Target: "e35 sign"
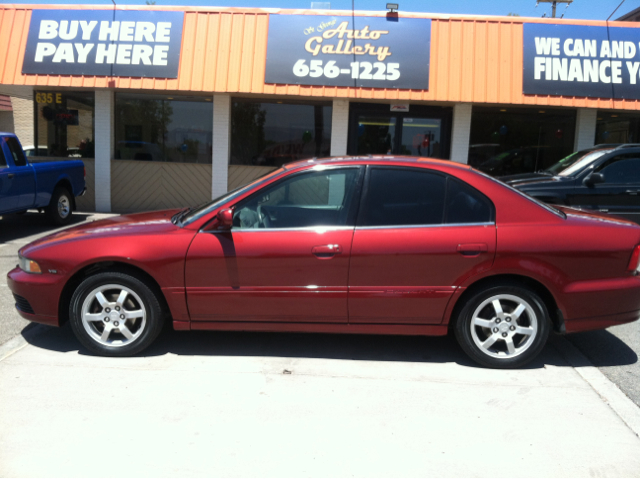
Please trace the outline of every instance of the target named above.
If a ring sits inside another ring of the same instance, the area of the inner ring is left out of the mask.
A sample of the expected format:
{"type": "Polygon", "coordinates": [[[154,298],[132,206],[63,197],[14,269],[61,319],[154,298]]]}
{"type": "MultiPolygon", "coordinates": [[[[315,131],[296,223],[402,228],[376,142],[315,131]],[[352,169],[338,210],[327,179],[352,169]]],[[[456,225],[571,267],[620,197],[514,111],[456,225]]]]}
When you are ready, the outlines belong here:
{"type": "Polygon", "coordinates": [[[178,71],[183,23],[183,12],[98,10],[33,10],[22,71],[25,74],[45,74],[176,78],[178,71]]]}

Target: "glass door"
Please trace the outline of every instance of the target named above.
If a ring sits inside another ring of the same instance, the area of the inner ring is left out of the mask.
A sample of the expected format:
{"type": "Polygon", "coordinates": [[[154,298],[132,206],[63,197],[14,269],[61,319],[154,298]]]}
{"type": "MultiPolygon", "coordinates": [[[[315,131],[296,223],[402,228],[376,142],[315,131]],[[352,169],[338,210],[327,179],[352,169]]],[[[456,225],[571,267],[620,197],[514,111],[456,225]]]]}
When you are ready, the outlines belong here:
{"type": "Polygon", "coordinates": [[[410,112],[391,112],[389,104],[365,104],[351,103],[350,108],[350,121],[348,147],[348,155],[371,155],[388,154],[427,157],[445,159],[449,158],[452,109],[441,107],[431,107],[419,105],[410,105],[410,112]]]}

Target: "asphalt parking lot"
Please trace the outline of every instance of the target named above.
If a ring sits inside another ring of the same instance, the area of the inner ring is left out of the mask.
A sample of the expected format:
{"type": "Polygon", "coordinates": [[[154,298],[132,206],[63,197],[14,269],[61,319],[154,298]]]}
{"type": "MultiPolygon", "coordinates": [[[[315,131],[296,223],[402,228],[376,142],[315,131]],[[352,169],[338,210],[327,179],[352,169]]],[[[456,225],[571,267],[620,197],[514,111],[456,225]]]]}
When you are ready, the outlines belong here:
{"type": "MultiPolygon", "coordinates": [[[[69,328],[35,327],[18,318],[4,280],[0,297],[0,476],[139,477],[264,476],[425,476],[566,477],[571,476],[640,477],[640,426],[638,356],[640,323],[564,338],[556,337],[527,369],[512,371],[483,370],[466,358],[453,339],[420,337],[178,332],[167,330],[143,356],[132,358],[95,358],[80,347],[69,328]]],[[[0,219],[0,267],[4,273],[14,266],[18,248],[50,230],[36,214],[0,219]]],[[[78,215],[78,221],[92,220],[94,215],[78,215]]]]}

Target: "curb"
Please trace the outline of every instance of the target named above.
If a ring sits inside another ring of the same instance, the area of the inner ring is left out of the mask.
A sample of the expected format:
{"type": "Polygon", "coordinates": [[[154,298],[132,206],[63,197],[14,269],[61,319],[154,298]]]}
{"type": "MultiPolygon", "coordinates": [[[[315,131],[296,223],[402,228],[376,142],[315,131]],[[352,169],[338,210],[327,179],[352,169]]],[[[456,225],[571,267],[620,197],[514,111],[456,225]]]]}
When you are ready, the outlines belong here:
{"type": "Polygon", "coordinates": [[[0,361],[6,359],[29,344],[29,340],[49,331],[49,327],[40,324],[32,323],[32,325],[27,326],[21,333],[6,342],[0,346],[0,361]]]}
{"type": "Polygon", "coordinates": [[[550,342],[554,347],[575,370],[611,408],[629,428],[633,431],[636,436],[640,437],[640,409],[616,384],[611,381],[596,367],[568,340],[565,337],[557,336],[550,342]]]}

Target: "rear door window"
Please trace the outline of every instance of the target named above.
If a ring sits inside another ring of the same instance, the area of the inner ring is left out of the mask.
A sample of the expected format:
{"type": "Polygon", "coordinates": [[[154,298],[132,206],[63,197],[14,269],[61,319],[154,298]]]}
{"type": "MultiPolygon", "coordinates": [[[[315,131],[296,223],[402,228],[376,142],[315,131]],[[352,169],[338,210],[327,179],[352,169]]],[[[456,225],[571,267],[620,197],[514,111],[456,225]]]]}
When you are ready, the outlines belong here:
{"type": "Polygon", "coordinates": [[[4,139],[8,147],[13,158],[14,165],[17,167],[26,166],[27,164],[26,158],[18,141],[13,137],[5,137],[4,139]]]}
{"type": "Polygon", "coordinates": [[[447,181],[447,189],[445,209],[445,224],[462,224],[489,223],[493,221],[493,204],[488,198],[471,186],[459,180],[449,177],[447,181]]]}
{"type": "Polygon", "coordinates": [[[488,198],[471,186],[451,176],[419,168],[400,168],[372,167],[370,171],[364,199],[359,217],[359,226],[375,227],[412,226],[424,226],[448,224],[473,224],[494,222],[494,206],[488,198]]]}
{"type": "Polygon", "coordinates": [[[367,191],[359,222],[359,226],[395,226],[432,225],[443,224],[444,218],[446,176],[417,168],[394,168],[372,167],[369,176],[367,191]]]}

